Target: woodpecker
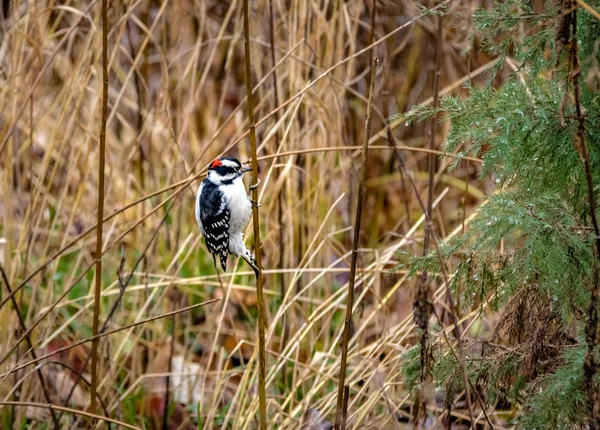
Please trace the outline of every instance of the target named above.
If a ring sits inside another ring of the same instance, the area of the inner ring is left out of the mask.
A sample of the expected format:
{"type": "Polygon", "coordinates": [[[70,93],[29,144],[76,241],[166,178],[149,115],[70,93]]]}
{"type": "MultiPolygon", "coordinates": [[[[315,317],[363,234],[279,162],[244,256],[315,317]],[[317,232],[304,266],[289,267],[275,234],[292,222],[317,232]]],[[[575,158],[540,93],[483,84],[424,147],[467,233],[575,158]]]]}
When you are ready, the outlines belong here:
{"type": "MultiPolygon", "coordinates": [[[[228,254],[241,257],[255,270],[257,270],[256,262],[252,253],[245,245],[243,239],[243,232],[249,221],[252,210],[252,204],[257,204],[248,197],[243,181],[243,174],[252,170],[248,167],[244,167],[240,161],[235,158],[227,157],[220,157],[211,162],[208,170],[208,174],[197,190],[195,212],[197,222],[204,237],[208,250],[213,256],[214,265],[217,269],[216,257],[219,256],[222,269],[226,271],[228,254]]],[[[258,186],[259,182],[249,188],[254,189],[258,186]]]]}

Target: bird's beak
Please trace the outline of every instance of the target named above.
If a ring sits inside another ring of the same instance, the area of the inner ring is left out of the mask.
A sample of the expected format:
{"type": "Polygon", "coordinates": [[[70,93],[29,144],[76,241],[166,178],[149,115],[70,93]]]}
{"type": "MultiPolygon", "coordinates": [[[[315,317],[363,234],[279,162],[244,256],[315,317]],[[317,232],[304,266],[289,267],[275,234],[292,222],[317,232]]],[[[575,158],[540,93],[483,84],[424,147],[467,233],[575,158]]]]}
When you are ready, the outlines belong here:
{"type": "Polygon", "coordinates": [[[241,171],[242,173],[246,173],[252,171],[252,167],[242,167],[241,171]]]}

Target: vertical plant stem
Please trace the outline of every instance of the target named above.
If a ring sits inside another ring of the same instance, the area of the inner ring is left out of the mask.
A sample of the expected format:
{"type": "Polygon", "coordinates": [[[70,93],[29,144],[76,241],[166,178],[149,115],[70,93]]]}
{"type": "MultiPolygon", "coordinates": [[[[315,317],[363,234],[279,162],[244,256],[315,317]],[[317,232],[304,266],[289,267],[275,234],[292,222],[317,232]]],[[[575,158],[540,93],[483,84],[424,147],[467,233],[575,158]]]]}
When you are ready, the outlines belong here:
{"type": "MultiPolygon", "coordinates": [[[[98,196],[96,248],[95,252],[96,264],[93,318],[92,333],[94,336],[98,334],[102,281],[102,259],[104,203],[105,149],[107,118],[108,76],[107,44],[108,26],[107,18],[108,0],[102,0],[102,92],[100,140],[98,172],[98,196]]],[[[91,377],[90,398],[91,412],[95,413],[96,409],[97,370],[98,364],[98,338],[92,342],[91,355],[91,377]]]]}
{"type": "Polygon", "coordinates": [[[350,329],[352,317],[357,259],[364,195],[365,191],[366,173],[368,154],[368,144],[370,136],[371,122],[371,115],[373,106],[375,79],[377,67],[379,61],[377,57],[372,57],[368,101],[365,122],[365,132],[362,151],[361,165],[355,222],[351,255],[350,277],[349,277],[345,319],[341,353],[340,370],[338,381],[338,392],[336,414],[335,429],[338,430],[342,429],[342,418],[346,413],[344,406],[344,393],[348,347],[350,336],[350,329]]]}
{"type": "MultiPolygon", "coordinates": [[[[469,182],[470,176],[469,172],[470,168],[470,161],[466,159],[466,165],[465,169],[466,173],[465,182],[465,189],[463,195],[462,202],[461,207],[462,205],[461,226],[461,235],[464,235],[465,231],[466,213],[466,209],[469,187],[469,182]]],[[[458,301],[457,305],[460,306],[460,304],[458,301]]],[[[457,297],[460,298],[460,293],[457,297]]]]}
{"type": "MultiPolygon", "coordinates": [[[[439,99],[441,68],[441,58],[443,26],[443,18],[441,15],[437,17],[437,28],[435,50],[435,70],[432,108],[435,110],[439,107],[439,99]]],[[[429,170],[428,188],[427,214],[431,219],[432,213],[432,209],[434,197],[434,185],[436,157],[434,154],[429,154],[428,159],[428,172],[429,170]]],[[[437,110],[432,120],[429,145],[429,150],[436,150],[436,145],[435,138],[437,131],[437,126],[439,119],[439,114],[437,110]]],[[[431,236],[431,226],[427,224],[425,228],[424,249],[424,256],[428,252],[431,236]]]]}
{"type": "MultiPolygon", "coordinates": [[[[15,297],[13,295],[11,298],[14,310],[17,315],[21,331],[25,333],[29,333],[15,297]]],[[[41,369],[37,366],[36,371],[46,402],[50,404],[52,403],[50,396],[45,383],[41,369]]],[[[3,267],[0,264],[0,270],[3,281],[9,294],[13,293],[8,278],[3,267]]],[[[25,337],[29,351],[33,359],[37,361],[37,356],[35,352],[34,346],[29,335],[27,334],[25,337]]],[[[50,410],[55,430],[60,429],[60,425],[59,420],[54,410],[50,410]]]]}
{"type": "MultiPolygon", "coordinates": [[[[138,148],[139,157],[138,162],[138,172],[141,188],[145,190],[145,185],[144,164],[146,160],[146,157],[141,139],[143,123],[142,108],[143,101],[142,100],[142,87],[140,81],[140,74],[136,69],[133,74],[133,78],[135,86],[138,106],[137,107],[135,127],[136,125],[135,143],[138,148]]],[[[138,54],[134,48],[132,19],[127,19],[126,26],[130,54],[132,59],[136,58],[138,54]]],[[[135,67],[135,62],[133,62],[131,67],[135,67]]],[[[142,205],[142,212],[144,208],[142,205]]]]}
{"type": "MultiPolygon", "coordinates": [[[[268,0],[269,7],[270,25],[269,34],[271,47],[270,52],[273,70],[272,76],[275,108],[279,107],[279,98],[275,48],[275,40],[274,29],[275,25],[273,9],[273,0],[268,0]]],[[[283,238],[283,209],[285,186],[284,182],[277,196],[277,216],[279,232],[278,238],[279,254],[278,267],[283,269],[285,258],[285,248],[283,238]]],[[[289,330],[286,315],[282,317],[282,332],[280,346],[282,352],[286,345],[289,330]]],[[[286,278],[284,272],[279,275],[280,300],[283,300],[285,296],[285,282],[286,278]]],[[[286,385],[286,378],[287,363],[284,363],[281,372],[282,386],[285,391],[286,385]]],[[[275,147],[274,154],[279,148],[280,143],[279,134],[279,130],[274,135],[275,141],[275,147]]],[[[279,122],[279,112],[275,112],[275,123],[279,122]]]]}
{"type": "MultiPolygon", "coordinates": [[[[392,133],[389,124],[389,114],[388,101],[389,93],[387,85],[387,78],[390,66],[389,56],[389,52],[386,51],[385,70],[383,80],[383,108],[382,110],[387,133],[392,133]]],[[[404,169],[400,169],[401,189],[400,197],[403,202],[405,214],[405,231],[408,232],[411,227],[411,217],[407,190],[404,169]]],[[[393,153],[396,158],[402,155],[395,151],[393,153]]]]}
{"type": "Polygon", "coordinates": [[[346,427],[347,412],[349,393],[349,385],[345,385],[344,387],[343,398],[343,403],[342,414],[341,425],[342,429],[345,429],[346,427]]]}
{"type": "Polygon", "coordinates": [[[10,14],[10,10],[11,0],[2,0],[2,7],[3,15],[5,19],[9,19],[8,18],[10,14]]]}
{"type": "MultiPolygon", "coordinates": [[[[165,395],[163,412],[162,423],[162,430],[168,430],[169,418],[170,390],[170,376],[172,372],[172,362],[174,354],[175,347],[176,325],[177,324],[176,315],[174,314],[171,318],[172,328],[172,332],[170,346],[168,366],[167,370],[167,374],[165,378],[165,395]]],[[[176,302],[174,299],[171,304],[172,310],[173,311],[177,310],[176,302]]]]}
{"type": "MultiPolygon", "coordinates": [[[[266,366],[265,327],[266,327],[264,310],[265,306],[263,291],[263,278],[260,247],[261,243],[260,236],[260,222],[258,206],[253,204],[254,249],[256,264],[255,270],[257,290],[258,326],[258,380],[259,402],[259,422],[261,430],[266,430],[266,366]]],[[[249,40],[250,39],[249,20],[249,9],[248,0],[243,0],[243,7],[244,40],[245,56],[245,67],[248,111],[249,131],[249,138],[251,146],[252,166],[252,185],[257,184],[258,174],[257,148],[254,115],[254,103],[252,91],[252,71],[249,40]]],[[[256,188],[251,191],[253,202],[258,202],[258,192],[256,188]]]]}
{"type": "MultiPolygon", "coordinates": [[[[421,330],[420,337],[420,388],[417,392],[417,397],[413,414],[415,423],[418,423],[421,418],[426,419],[427,404],[432,393],[431,387],[432,379],[431,373],[433,365],[429,327],[429,321],[433,308],[431,301],[427,271],[424,271],[418,279],[417,296],[415,303],[415,321],[421,330]]],[[[438,15],[435,50],[435,68],[432,109],[437,109],[439,104],[439,93],[441,66],[442,22],[442,17],[438,15]]],[[[428,186],[426,216],[429,221],[432,219],[432,208],[434,198],[435,156],[431,153],[428,157],[428,186]]],[[[429,252],[433,226],[432,221],[425,224],[423,248],[423,257],[429,252]]],[[[439,114],[436,112],[432,120],[429,144],[429,150],[435,150],[436,144],[435,139],[439,114]]]]}
{"type": "Polygon", "coordinates": [[[597,349],[598,342],[600,294],[599,266],[600,250],[600,227],[597,217],[597,205],[592,170],[588,148],[585,124],[585,118],[581,104],[579,77],[581,72],[578,54],[577,23],[577,14],[575,9],[572,13],[571,26],[572,35],[570,51],[569,72],[573,87],[578,128],[573,140],[573,144],[578,153],[583,164],[586,177],[590,215],[594,233],[593,272],[593,277],[590,303],[588,309],[588,318],[585,329],[587,348],[583,366],[584,370],[584,386],[587,396],[590,417],[588,425],[590,430],[600,429],[600,418],[599,385],[597,381],[598,368],[597,349]]]}

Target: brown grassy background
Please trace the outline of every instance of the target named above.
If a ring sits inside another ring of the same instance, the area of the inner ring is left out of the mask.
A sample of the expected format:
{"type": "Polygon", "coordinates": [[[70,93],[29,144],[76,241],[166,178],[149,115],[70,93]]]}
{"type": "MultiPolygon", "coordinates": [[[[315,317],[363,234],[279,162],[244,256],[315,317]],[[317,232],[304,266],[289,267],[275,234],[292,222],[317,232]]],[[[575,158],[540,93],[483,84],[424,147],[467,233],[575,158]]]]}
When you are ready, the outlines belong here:
{"type": "MultiPolygon", "coordinates": [[[[262,247],[269,324],[267,382],[269,424],[274,428],[297,428],[308,413],[333,418],[357,183],[370,61],[368,48],[372,32],[379,61],[375,97],[352,338],[349,357],[349,425],[353,428],[398,428],[395,417],[407,418],[412,400],[399,374],[404,352],[417,338],[412,316],[414,282],[393,273],[397,249],[419,250],[423,234],[422,211],[387,147],[382,111],[386,102],[390,116],[431,100],[433,90],[435,23],[412,2],[378,0],[373,33],[370,24],[372,1],[273,0],[275,69],[271,57],[269,2],[257,0],[251,3],[251,45],[258,126],[262,247]],[[278,106],[275,99],[273,70],[277,75],[278,106]],[[384,95],[384,75],[389,95],[384,95]]],[[[204,428],[255,428],[258,405],[253,351],[256,337],[254,278],[243,263],[218,276],[199,233],[193,214],[195,191],[206,165],[220,153],[250,159],[247,132],[241,1],[114,1],[109,6],[109,84],[102,300],[101,327],[114,328],[220,296],[223,301],[108,336],[101,341],[99,394],[112,418],[137,426],[161,424],[165,401],[178,403],[168,424],[171,428],[191,428],[198,401],[204,428]],[[165,396],[166,376],[172,388],[165,396]]],[[[9,16],[3,20],[0,53],[0,181],[0,259],[13,289],[24,285],[16,296],[27,327],[36,324],[31,336],[38,357],[91,336],[97,175],[101,82],[101,27],[99,2],[14,0],[9,16]]],[[[463,161],[449,172],[450,156],[437,157],[434,224],[441,240],[461,233],[482,198],[495,189],[492,181],[478,181],[479,160],[463,161]]],[[[449,1],[444,27],[441,75],[442,94],[464,94],[463,83],[470,78],[480,84],[494,61],[479,49],[479,39],[468,40],[472,12],[481,2],[449,1]]],[[[47,359],[41,369],[54,403],[84,409],[88,403],[89,367],[84,367],[89,343],[47,359]],[[66,402],[78,372],[84,377],[66,402]]],[[[0,401],[45,402],[32,366],[10,373],[17,363],[32,359],[24,343],[0,365],[0,401]]],[[[431,123],[391,123],[406,164],[425,197],[427,193],[427,147],[431,123]]],[[[22,334],[10,301],[0,309],[0,354],[4,357],[22,334]]],[[[30,428],[43,428],[48,422],[46,409],[19,406],[1,409],[4,426],[29,420],[30,428]]],[[[63,415],[64,425],[86,425],[72,414],[63,415]]],[[[441,146],[448,124],[442,124],[435,142],[441,146]]],[[[464,314],[470,326],[474,314],[464,314]]]]}

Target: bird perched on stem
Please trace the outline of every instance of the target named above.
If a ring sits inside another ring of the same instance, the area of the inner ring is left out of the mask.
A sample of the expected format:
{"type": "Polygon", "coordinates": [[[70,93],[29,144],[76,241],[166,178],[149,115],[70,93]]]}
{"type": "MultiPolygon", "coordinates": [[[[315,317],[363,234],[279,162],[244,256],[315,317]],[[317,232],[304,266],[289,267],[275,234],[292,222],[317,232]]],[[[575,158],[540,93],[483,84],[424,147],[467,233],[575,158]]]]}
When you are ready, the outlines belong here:
{"type": "MultiPolygon", "coordinates": [[[[221,267],[226,271],[228,254],[241,257],[256,271],[257,267],[255,259],[252,253],[245,245],[243,239],[243,232],[247,225],[252,212],[252,204],[257,204],[248,197],[243,180],[243,174],[252,170],[248,167],[244,167],[240,161],[231,157],[221,157],[212,161],[209,167],[207,176],[198,188],[196,198],[195,215],[209,251],[213,256],[214,264],[217,269],[216,257],[219,256],[221,267]]],[[[258,182],[249,189],[254,189],[260,184],[258,182]]]]}

